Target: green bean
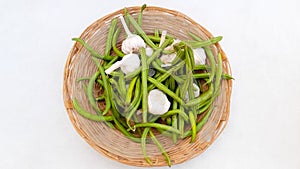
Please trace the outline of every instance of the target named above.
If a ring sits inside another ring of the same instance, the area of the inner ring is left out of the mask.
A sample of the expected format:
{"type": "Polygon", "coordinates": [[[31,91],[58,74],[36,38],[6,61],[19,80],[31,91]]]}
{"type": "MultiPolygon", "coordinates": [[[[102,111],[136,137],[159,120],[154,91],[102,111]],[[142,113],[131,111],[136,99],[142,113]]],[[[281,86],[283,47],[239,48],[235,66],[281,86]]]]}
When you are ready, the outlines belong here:
{"type": "Polygon", "coordinates": [[[150,77],[148,77],[148,81],[155,85],[157,88],[161,90],[174,99],[178,102],[178,103],[183,105],[184,103],[185,102],[172,91],[165,87],[163,84],[156,80],[150,77]]]}
{"type": "Polygon", "coordinates": [[[167,125],[171,126],[172,124],[172,119],[169,117],[167,117],[166,122],[167,125]]]}
{"type": "Polygon", "coordinates": [[[150,39],[143,30],[138,24],[133,17],[129,14],[125,15],[125,18],[129,18],[128,19],[133,26],[137,32],[144,40],[150,47],[156,50],[158,48],[150,39]]]}
{"type": "Polygon", "coordinates": [[[146,147],[146,140],[148,133],[150,129],[148,126],[147,128],[145,128],[141,137],[141,139],[142,151],[145,159],[148,164],[152,165],[152,161],[150,159],[147,154],[146,147]]]}
{"type": "Polygon", "coordinates": [[[100,101],[105,99],[105,95],[101,95],[95,98],[97,99],[95,100],[100,101]]]}
{"type": "Polygon", "coordinates": [[[187,44],[193,48],[200,48],[209,46],[218,42],[222,40],[222,36],[217,36],[219,37],[214,37],[208,40],[203,41],[199,42],[200,41],[196,42],[186,42],[187,44]]]}
{"type": "MultiPolygon", "coordinates": [[[[104,71],[104,68],[98,63],[100,62],[97,62],[95,58],[92,58],[93,62],[94,61],[98,68],[101,75],[102,81],[103,81],[104,93],[106,96],[110,96],[109,89],[110,91],[110,85],[109,85],[107,77],[104,71]]],[[[110,97],[106,97],[105,99],[105,103],[106,103],[105,109],[102,114],[104,115],[110,110],[111,106],[111,104],[110,97]]]]}
{"type": "Polygon", "coordinates": [[[104,54],[106,56],[110,55],[110,52],[112,44],[112,40],[115,29],[117,22],[117,18],[113,18],[111,22],[110,28],[109,28],[107,37],[106,46],[104,54]]]}
{"type": "Polygon", "coordinates": [[[128,110],[130,110],[137,104],[141,101],[139,98],[142,98],[141,91],[141,83],[139,77],[138,80],[137,80],[134,94],[134,98],[133,98],[132,102],[128,108],[128,110]]]}
{"type": "Polygon", "coordinates": [[[215,81],[215,85],[214,89],[215,87],[215,91],[216,93],[218,89],[219,89],[222,76],[222,57],[220,52],[218,55],[218,61],[216,75],[215,81]]]}
{"type": "Polygon", "coordinates": [[[79,38],[72,38],[72,40],[77,42],[79,43],[86,49],[90,52],[91,56],[95,57],[96,58],[106,60],[110,60],[114,58],[108,55],[104,55],[104,56],[99,53],[96,51],[91,47],[83,40],[79,38]]]}
{"type": "Polygon", "coordinates": [[[159,37],[159,30],[157,29],[154,30],[154,35],[155,37],[159,37]]]}
{"type": "Polygon", "coordinates": [[[100,79],[95,80],[98,82],[96,83],[99,83],[102,87],[103,85],[103,81],[100,79]]]}
{"type": "Polygon", "coordinates": [[[141,10],[138,15],[138,21],[137,21],[139,26],[143,25],[142,24],[142,14],[145,8],[146,8],[146,4],[143,4],[141,8],[141,10]]]}
{"type": "Polygon", "coordinates": [[[193,74],[193,77],[196,79],[202,79],[209,78],[210,77],[210,73],[200,73],[196,74],[193,74]]]}
{"type": "Polygon", "coordinates": [[[142,66],[142,75],[141,79],[142,83],[142,108],[143,122],[147,122],[147,116],[148,104],[148,100],[147,81],[148,72],[147,59],[147,58],[144,47],[143,49],[142,47],[140,50],[142,66]]]}
{"type": "Polygon", "coordinates": [[[140,95],[138,99],[138,104],[133,105],[133,108],[132,109],[128,109],[129,111],[126,115],[126,121],[127,125],[129,128],[129,130],[133,130],[134,132],[135,128],[135,125],[134,128],[131,127],[130,122],[131,117],[135,114],[139,106],[139,104],[142,99],[142,95],[140,95]]]}
{"type": "Polygon", "coordinates": [[[174,134],[176,133],[171,133],[167,131],[160,129],[156,129],[159,133],[166,137],[170,137],[171,138],[173,134],[174,134]]]}
{"type": "MultiPolygon", "coordinates": [[[[176,129],[178,128],[177,117],[177,115],[173,115],[172,118],[172,127],[176,129]]],[[[172,138],[174,145],[177,141],[177,134],[173,133],[172,136],[172,138]]]]}
{"type": "Polygon", "coordinates": [[[192,111],[191,112],[190,110],[189,115],[191,126],[192,129],[190,130],[192,131],[191,142],[195,142],[196,136],[196,131],[197,133],[196,128],[196,120],[194,115],[192,111]]]}
{"type": "Polygon", "coordinates": [[[231,75],[227,74],[222,74],[222,78],[226,79],[227,80],[234,80],[234,79],[231,75]]]}
{"type": "Polygon", "coordinates": [[[180,134],[179,130],[175,129],[172,127],[164,124],[156,123],[137,123],[139,124],[135,124],[136,129],[137,128],[142,127],[147,127],[156,128],[172,132],[179,134],[180,134]]]}
{"type": "Polygon", "coordinates": [[[192,32],[188,32],[188,33],[194,40],[198,41],[202,41],[204,40],[200,38],[200,37],[193,33],[192,32]]]}
{"type": "Polygon", "coordinates": [[[126,97],[125,102],[126,105],[130,104],[132,98],[132,94],[135,86],[136,84],[136,80],[137,82],[138,77],[134,77],[136,78],[133,78],[129,85],[128,90],[127,88],[127,93],[126,97]]]}
{"type": "Polygon", "coordinates": [[[147,35],[152,42],[159,43],[161,39],[159,36],[155,36],[147,35]]]}
{"type": "Polygon", "coordinates": [[[209,84],[207,83],[211,83],[214,78],[216,70],[216,65],[214,57],[212,52],[210,48],[208,47],[204,47],[204,49],[209,59],[211,68],[210,76],[206,83],[209,84]]]}
{"type": "Polygon", "coordinates": [[[210,66],[203,64],[205,65],[199,64],[201,65],[195,65],[194,70],[210,70],[210,66]]]}
{"type": "Polygon", "coordinates": [[[187,46],[186,48],[187,52],[188,57],[189,56],[191,64],[192,70],[194,70],[195,66],[194,54],[192,49],[191,48],[187,46]]]}
{"type": "Polygon", "coordinates": [[[83,109],[79,104],[76,98],[74,98],[73,101],[73,106],[76,111],[82,116],[90,120],[95,121],[100,121],[98,122],[107,121],[113,121],[113,117],[111,116],[101,116],[103,115],[99,116],[94,114],[92,114],[83,109]]]}
{"type": "Polygon", "coordinates": [[[150,134],[151,138],[153,141],[157,146],[162,153],[166,160],[169,167],[171,166],[171,161],[168,154],[166,152],[163,147],[160,143],[156,138],[154,134],[153,134],[151,130],[150,129],[150,134]]]}
{"type": "Polygon", "coordinates": [[[79,78],[75,81],[78,82],[86,80],[90,80],[90,77],[83,77],[79,78]]]}
{"type": "Polygon", "coordinates": [[[150,64],[152,64],[153,68],[162,73],[164,73],[168,71],[164,69],[160,66],[159,65],[156,61],[154,61],[150,64]]]}
{"type": "Polygon", "coordinates": [[[97,71],[91,78],[88,84],[87,89],[87,96],[90,103],[94,110],[96,111],[97,115],[101,115],[102,113],[99,108],[97,104],[93,95],[93,91],[95,83],[96,80],[101,73],[99,72],[101,71],[97,71]]]}
{"type": "Polygon", "coordinates": [[[82,83],[82,87],[86,95],[87,95],[87,86],[86,85],[82,83]]]}
{"type": "MultiPolygon", "coordinates": [[[[180,116],[178,116],[178,129],[180,132],[180,136],[183,137],[184,131],[184,127],[185,123],[183,118],[180,116]]],[[[184,109],[182,105],[180,105],[180,110],[183,111],[184,111],[184,109]]]]}
{"type": "Polygon", "coordinates": [[[119,80],[118,80],[120,87],[121,91],[121,95],[124,100],[125,100],[127,94],[126,93],[126,83],[124,78],[124,74],[122,72],[120,76],[119,75],[119,80]]]}
{"type": "Polygon", "coordinates": [[[121,57],[125,56],[125,54],[116,47],[118,37],[120,33],[120,28],[117,28],[113,36],[112,42],[112,46],[113,50],[117,55],[121,57]]]}
{"type": "MultiPolygon", "coordinates": [[[[174,66],[163,74],[164,75],[160,75],[156,80],[159,82],[161,82],[165,80],[171,75],[172,75],[172,72],[174,72],[181,68],[183,66],[184,66],[185,63],[183,62],[182,62],[178,63],[178,64],[174,66]]],[[[148,87],[148,91],[152,90],[155,86],[154,83],[153,85],[149,85],[148,87]]]]}
{"type": "Polygon", "coordinates": [[[194,106],[202,103],[211,97],[213,93],[214,89],[213,85],[210,85],[209,89],[205,92],[200,95],[200,96],[192,100],[190,100],[184,105],[189,106],[194,106]]]}
{"type": "Polygon", "coordinates": [[[119,58],[118,56],[114,56],[112,60],[111,60],[104,66],[103,66],[105,70],[114,64],[119,58]]]}
{"type": "Polygon", "coordinates": [[[162,119],[164,119],[170,116],[177,114],[181,116],[185,121],[188,121],[189,118],[185,112],[179,109],[172,109],[174,110],[170,110],[161,116],[162,119]]]}
{"type": "Polygon", "coordinates": [[[122,126],[116,118],[114,118],[114,123],[115,121],[116,126],[119,130],[121,132],[129,139],[135,142],[140,143],[141,143],[141,139],[136,137],[135,137],[122,126]]]}
{"type": "Polygon", "coordinates": [[[110,77],[109,81],[111,84],[116,90],[117,91],[116,96],[120,96],[120,98],[125,99],[123,96],[122,91],[120,90],[122,90],[120,86],[119,86],[117,81],[115,79],[111,78],[110,77]]]}
{"type": "MultiPolygon", "coordinates": [[[[205,125],[207,121],[211,114],[213,110],[214,109],[210,109],[200,121],[200,122],[197,123],[196,128],[196,132],[199,132],[204,125],[204,123],[205,125]]],[[[183,136],[183,138],[184,138],[188,137],[192,135],[192,131],[190,130],[186,132],[185,132],[183,136]]]]}

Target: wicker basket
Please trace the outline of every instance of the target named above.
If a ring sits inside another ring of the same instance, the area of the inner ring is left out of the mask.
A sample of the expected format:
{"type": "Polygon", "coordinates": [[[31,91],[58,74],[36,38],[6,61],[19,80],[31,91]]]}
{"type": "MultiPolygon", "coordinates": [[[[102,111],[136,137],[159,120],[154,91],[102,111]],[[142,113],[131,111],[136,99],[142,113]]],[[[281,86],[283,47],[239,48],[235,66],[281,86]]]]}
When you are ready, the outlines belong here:
{"type": "MultiPolygon", "coordinates": [[[[103,123],[99,122],[94,122],[84,118],[75,111],[72,104],[72,99],[76,97],[85,110],[93,112],[92,108],[89,104],[82,87],[75,81],[80,77],[91,76],[97,69],[89,56],[88,51],[83,48],[79,43],[75,43],[68,57],[65,68],[64,77],[63,93],[65,105],[70,119],[76,130],[84,139],[90,145],[99,152],[110,158],[125,164],[136,166],[150,166],[145,160],[142,152],[140,143],[134,143],[121,134],[118,130],[113,130],[103,123]]],[[[228,121],[230,106],[230,99],[232,84],[232,80],[223,80],[221,84],[221,92],[213,104],[214,109],[207,123],[198,133],[195,143],[190,143],[190,138],[184,139],[177,142],[177,144],[173,144],[171,140],[164,137],[157,136],[169,155],[173,165],[184,162],[195,157],[200,154],[208,148],[223,130],[228,121]]],[[[156,7],[147,7],[143,14],[143,22],[142,27],[146,33],[153,33],[154,29],[167,30],[168,33],[180,39],[191,39],[187,32],[192,32],[205,39],[213,37],[207,30],[185,15],[179,12],[172,10],[156,7]]],[[[100,53],[104,53],[106,37],[111,19],[123,13],[123,8],[98,20],[91,25],[79,36],[100,53]]],[[[161,153],[155,145],[147,144],[147,151],[154,166],[166,166],[167,164],[161,153]]],[[[223,71],[228,74],[231,74],[229,64],[225,54],[218,43],[211,49],[216,57],[218,51],[221,52],[223,61],[223,71]]],[[[129,13],[136,17],[136,14],[140,11],[140,7],[128,7],[129,13]]],[[[119,39],[125,39],[125,34],[122,32],[119,39]]]]}

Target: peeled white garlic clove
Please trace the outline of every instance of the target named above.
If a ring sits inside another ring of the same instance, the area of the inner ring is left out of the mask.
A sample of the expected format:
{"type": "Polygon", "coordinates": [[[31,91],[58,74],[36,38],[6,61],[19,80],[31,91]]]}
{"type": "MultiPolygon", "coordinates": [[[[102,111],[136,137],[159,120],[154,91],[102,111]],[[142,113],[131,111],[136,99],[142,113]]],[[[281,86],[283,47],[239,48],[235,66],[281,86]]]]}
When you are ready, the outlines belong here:
{"type": "Polygon", "coordinates": [[[118,18],[120,18],[122,24],[125,31],[127,35],[127,37],[122,43],[122,51],[126,54],[137,52],[138,52],[141,47],[146,47],[146,44],[143,39],[139,36],[135,34],[132,34],[129,29],[122,15],[118,18]]]}
{"type": "Polygon", "coordinates": [[[153,49],[150,47],[146,47],[145,52],[146,50],[146,56],[151,56],[153,53],[153,49]]]}
{"type": "Polygon", "coordinates": [[[136,54],[128,54],[124,56],[121,62],[122,62],[121,66],[120,66],[122,71],[126,74],[130,73],[139,68],[140,66],[140,60],[138,55],[136,54]]]}
{"type": "Polygon", "coordinates": [[[148,95],[148,109],[149,113],[157,115],[161,115],[165,113],[169,110],[171,104],[168,99],[166,95],[161,91],[157,89],[154,89],[150,91],[148,95]]]}
{"type": "Polygon", "coordinates": [[[205,64],[206,62],[206,54],[204,49],[202,48],[195,48],[197,49],[193,49],[195,64],[196,65],[205,64]]]}
{"type": "Polygon", "coordinates": [[[107,69],[105,71],[106,74],[110,74],[111,73],[115,70],[121,67],[121,70],[126,74],[127,74],[135,70],[140,67],[140,60],[137,54],[128,54],[124,56],[121,61],[118,61],[116,62],[111,66],[107,69]]]}
{"type": "MultiPolygon", "coordinates": [[[[199,86],[195,83],[193,83],[193,85],[194,97],[197,98],[200,94],[200,90],[199,86]]],[[[189,95],[187,91],[185,98],[186,101],[189,100],[189,95]]]]}
{"type": "Polygon", "coordinates": [[[168,54],[163,54],[160,58],[160,59],[164,64],[168,64],[172,63],[172,62],[176,57],[176,53],[174,53],[167,55],[168,54]]]}

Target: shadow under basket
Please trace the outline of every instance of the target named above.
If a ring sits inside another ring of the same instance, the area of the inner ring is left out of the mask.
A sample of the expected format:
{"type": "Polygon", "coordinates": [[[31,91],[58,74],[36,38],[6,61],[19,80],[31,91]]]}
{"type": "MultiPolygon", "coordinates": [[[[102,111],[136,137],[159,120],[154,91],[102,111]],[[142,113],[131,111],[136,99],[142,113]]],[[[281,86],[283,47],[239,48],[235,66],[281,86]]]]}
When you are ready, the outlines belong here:
{"type": "MultiPolygon", "coordinates": [[[[72,99],[76,98],[83,108],[88,111],[94,112],[82,87],[76,80],[81,77],[89,77],[98,70],[90,56],[89,52],[78,43],[75,43],[71,50],[66,63],[64,73],[63,95],[66,108],[70,119],[74,127],[84,140],[99,152],[112,159],[128,165],[148,167],[150,166],[145,160],[142,151],[140,143],[136,143],[130,140],[119,131],[108,127],[105,123],[91,121],[79,115],[73,107],[72,99]]],[[[232,80],[222,80],[220,88],[220,93],[212,105],[214,108],[207,122],[197,134],[195,143],[190,143],[191,139],[190,137],[180,140],[175,144],[168,138],[157,134],[157,138],[161,143],[170,157],[172,165],[182,163],[195,157],[203,152],[210,146],[223,130],[227,123],[230,109],[230,99],[232,87],[232,80]]],[[[203,39],[208,39],[214,37],[206,29],[182,13],[172,10],[156,7],[147,7],[143,13],[142,29],[148,34],[153,34],[154,29],[165,30],[171,35],[179,39],[186,40],[192,40],[187,32],[192,32],[203,39]]],[[[80,38],[84,40],[93,48],[101,53],[104,53],[106,40],[109,27],[111,20],[123,14],[125,10],[121,9],[98,20],[91,25],[81,34],[80,38]]],[[[147,152],[154,166],[167,166],[167,162],[155,144],[146,144],[147,152]]],[[[231,75],[230,65],[225,54],[218,43],[211,47],[216,60],[217,58],[217,53],[220,52],[223,60],[223,73],[231,75]]],[[[135,19],[140,11],[140,7],[128,7],[128,11],[135,19]]],[[[125,39],[125,34],[123,30],[118,39],[118,44],[120,47],[121,41],[125,39]]],[[[117,26],[121,27],[119,21],[117,26]]]]}

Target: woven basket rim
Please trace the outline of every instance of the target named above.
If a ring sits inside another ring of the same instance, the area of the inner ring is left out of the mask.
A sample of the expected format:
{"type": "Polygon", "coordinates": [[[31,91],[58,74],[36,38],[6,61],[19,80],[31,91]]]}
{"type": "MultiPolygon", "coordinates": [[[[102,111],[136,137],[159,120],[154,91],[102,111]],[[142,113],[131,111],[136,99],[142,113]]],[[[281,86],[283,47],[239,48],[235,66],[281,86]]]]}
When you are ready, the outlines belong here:
{"type": "MultiPolygon", "coordinates": [[[[66,108],[69,118],[71,121],[74,128],[84,140],[99,152],[100,152],[107,157],[120,162],[128,165],[149,167],[150,166],[139,163],[135,163],[121,157],[114,156],[114,154],[97,145],[94,141],[90,139],[86,133],[80,127],[76,125],[76,120],[77,120],[74,116],[73,111],[73,107],[71,98],[71,94],[68,88],[67,81],[69,77],[70,73],[70,69],[69,69],[72,59],[76,52],[80,51],[81,48],[78,48],[75,42],[70,52],[67,59],[64,70],[63,93],[64,104],[66,108]]],[[[205,28],[186,15],[182,13],[177,11],[155,6],[146,6],[148,7],[144,10],[149,12],[154,11],[162,12],[168,14],[174,15],[174,17],[179,17],[184,19],[203,31],[207,36],[212,37],[213,35],[205,28]]],[[[80,38],[87,38],[93,34],[95,30],[90,28],[98,27],[99,23],[103,23],[108,20],[121,14],[124,14],[124,9],[121,9],[106,15],[103,17],[97,20],[90,25],[81,33],[80,38]]],[[[228,82],[227,101],[229,104],[224,115],[224,118],[220,122],[216,132],[212,139],[210,143],[214,142],[214,141],[222,132],[227,124],[229,118],[230,108],[230,99],[232,87],[232,82],[230,79],[228,82]]],[[[222,56],[223,62],[226,62],[227,73],[231,75],[231,68],[228,61],[226,55],[219,44],[215,44],[222,56]]],[[[140,6],[133,6],[131,7],[127,7],[129,14],[135,13],[140,10],[140,6]]],[[[209,147],[207,146],[197,154],[190,158],[190,159],[200,154],[205,151],[209,147]]],[[[164,166],[167,164],[160,164],[162,163],[153,166],[164,166]]],[[[180,161],[179,159],[179,163],[175,162],[175,164],[181,163],[185,161],[180,161]]]]}

